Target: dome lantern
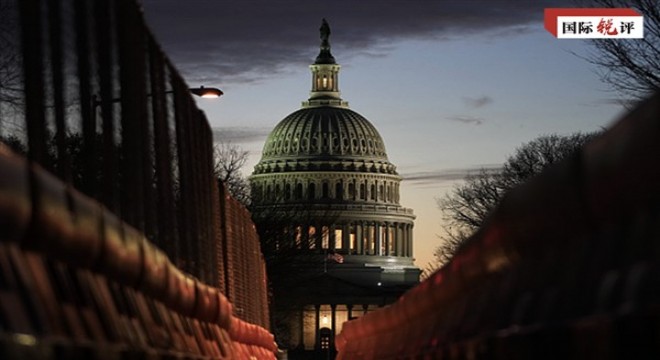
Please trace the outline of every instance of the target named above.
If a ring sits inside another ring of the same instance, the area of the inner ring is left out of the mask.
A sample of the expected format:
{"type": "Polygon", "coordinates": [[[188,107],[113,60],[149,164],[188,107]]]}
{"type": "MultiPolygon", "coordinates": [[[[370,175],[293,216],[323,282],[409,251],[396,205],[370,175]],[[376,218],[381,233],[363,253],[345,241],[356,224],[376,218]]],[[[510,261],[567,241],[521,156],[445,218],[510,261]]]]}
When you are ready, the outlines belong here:
{"type": "Polygon", "coordinates": [[[323,19],[322,24],[319,30],[321,41],[319,54],[314,64],[310,65],[310,69],[312,73],[312,88],[309,100],[302,103],[303,107],[327,106],[348,107],[348,102],[341,100],[338,84],[338,74],[341,66],[337,64],[331,53],[331,48],[329,38],[331,32],[327,20],[323,19]]]}

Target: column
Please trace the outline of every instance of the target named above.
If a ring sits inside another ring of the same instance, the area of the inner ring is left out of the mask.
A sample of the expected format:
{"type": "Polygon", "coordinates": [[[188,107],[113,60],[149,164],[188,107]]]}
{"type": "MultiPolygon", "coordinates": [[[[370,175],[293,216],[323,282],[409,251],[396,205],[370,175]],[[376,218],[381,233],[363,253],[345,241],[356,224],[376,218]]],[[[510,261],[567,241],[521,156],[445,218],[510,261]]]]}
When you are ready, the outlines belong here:
{"type": "Polygon", "coordinates": [[[348,304],[347,307],[347,314],[348,320],[351,320],[352,318],[352,312],[353,306],[352,304],[348,304]]]}
{"type": "Polygon", "coordinates": [[[365,201],[369,202],[371,198],[369,197],[371,196],[370,191],[370,186],[371,182],[367,179],[366,181],[365,179],[365,201]]]}
{"type": "Polygon", "coordinates": [[[412,256],[412,244],[413,240],[412,235],[412,225],[407,225],[406,228],[406,234],[408,234],[407,238],[408,242],[406,247],[407,253],[408,251],[408,256],[412,256]]]}
{"type": "Polygon", "coordinates": [[[390,254],[391,242],[392,240],[390,234],[390,224],[386,222],[385,227],[385,237],[384,250],[385,250],[383,255],[389,256],[390,254]]]}
{"type": "Polygon", "coordinates": [[[366,304],[362,304],[363,314],[363,315],[367,313],[368,309],[368,306],[370,305],[366,304]]]}
{"type": "Polygon", "coordinates": [[[330,251],[334,251],[335,247],[335,241],[336,243],[335,234],[335,226],[334,224],[328,226],[329,236],[329,243],[328,247],[330,251]]]}
{"type": "Polygon", "coordinates": [[[351,226],[346,224],[342,225],[342,248],[348,255],[350,252],[350,232],[351,226]]]}
{"type": "Polygon", "coordinates": [[[319,223],[315,223],[314,225],[315,229],[315,247],[318,253],[323,253],[322,244],[322,227],[319,223]]]}
{"type": "Polygon", "coordinates": [[[409,239],[407,229],[408,224],[403,224],[403,227],[402,238],[403,236],[402,251],[403,252],[402,256],[409,256],[408,253],[408,245],[409,239]]]}
{"type": "Polygon", "coordinates": [[[355,229],[356,233],[355,237],[356,239],[356,252],[359,256],[363,254],[363,243],[362,245],[363,237],[363,233],[364,229],[363,222],[359,222],[355,224],[355,229]]]}
{"type": "Polygon", "coordinates": [[[332,338],[332,342],[334,342],[334,338],[336,334],[336,304],[331,304],[331,322],[332,338]]]}
{"type": "Polygon", "coordinates": [[[403,225],[399,223],[397,223],[395,227],[395,241],[396,247],[395,245],[396,256],[402,256],[403,254],[403,243],[404,239],[403,232],[403,225]]]}
{"type": "Polygon", "coordinates": [[[381,233],[380,224],[376,223],[374,225],[375,240],[375,244],[374,255],[381,255],[381,233]]]}
{"type": "Polygon", "coordinates": [[[318,349],[320,348],[320,334],[319,330],[320,326],[320,305],[316,304],[318,305],[314,305],[315,307],[315,348],[318,349]]]}

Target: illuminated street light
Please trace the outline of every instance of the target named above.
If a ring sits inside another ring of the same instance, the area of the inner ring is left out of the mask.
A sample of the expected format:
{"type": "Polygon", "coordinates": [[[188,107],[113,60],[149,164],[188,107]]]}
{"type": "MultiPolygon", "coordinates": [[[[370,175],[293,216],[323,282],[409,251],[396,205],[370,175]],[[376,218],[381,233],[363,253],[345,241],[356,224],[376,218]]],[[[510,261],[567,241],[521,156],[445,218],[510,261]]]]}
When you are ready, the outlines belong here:
{"type": "MultiPolygon", "coordinates": [[[[207,87],[201,86],[197,88],[189,88],[190,93],[203,98],[217,98],[224,94],[220,89],[213,87],[207,87]]],[[[100,106],[102,102],[96,95],[92,95],[92,102],[93,108],[100,106]]],[[[116,98],[109,101],[112,103],[116,103],[121,101],[121,98],[116,98]]],[[[164,92],[164,94],[173,94],[175,90],[169,90],[164,92]]],[[[151,97],[154,94],[147,94],[147,97],[151,97]]]]}
{"type": "Polygon", "coordinates": [[[198,87],[200,88],[191,88],[189,89],[192,94],[199,96],[203,98],[217,98],[224,94],[223,93],[220,89],[212,87],[207,88],[203,86],[198,87]]]}

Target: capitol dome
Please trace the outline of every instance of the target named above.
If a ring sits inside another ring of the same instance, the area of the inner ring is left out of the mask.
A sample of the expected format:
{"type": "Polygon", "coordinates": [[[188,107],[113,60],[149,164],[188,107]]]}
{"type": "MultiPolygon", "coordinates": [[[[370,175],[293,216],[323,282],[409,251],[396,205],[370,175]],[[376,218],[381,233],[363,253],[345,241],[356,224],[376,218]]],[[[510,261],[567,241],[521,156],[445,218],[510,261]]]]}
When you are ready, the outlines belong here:
{"type": "Polygon", "coordinates": [[[270,173],[281,171],[286,167],[300,171],[311,171],[322,170],[331,161],[340,163],[342,168],[336,170],[396,174],[395,167],[388,161],[383,140],[374,126],[362,116],[346,107],[326,106],[315,106],[301,109],[289,115],[278,124],[270,134],[263,148],[262,158],[255,170],[255,174],[270,173]]]}
{"type": "MultiPolygon", "coordinates": [[[[252,193],[252,211],[257,222],[286,220],[287,224],[272,224],[271,227],[284,226],[283,232],[291,234],[292,244],[304,255],[341,254],[343,267],[332,270],[345,275],[347,279],[363,283],[398,286],[418,282],[419,269],[414,266],[412,256],[412,231],[414,216],[412,210],[401,206],[399,190],[401,179],[394,166],[388,159],[383,139],[373,124],[361,115],[350,109],[348,103],[341,98],[338,86],[340,66],[330,52],[329,27],[325,37],[322,30],[320,53],[310,68],[312,75],[312,88],[308,100],[302,102],[302,107],[287,116],[276,125],[268,137],[263,148],[262,157],[250,178],[252,193]],[[364,271],[365,267],[380,271],[364,271]]],[[[281,249],[283,245],[279,239],[274,248],[281,249]]]]}

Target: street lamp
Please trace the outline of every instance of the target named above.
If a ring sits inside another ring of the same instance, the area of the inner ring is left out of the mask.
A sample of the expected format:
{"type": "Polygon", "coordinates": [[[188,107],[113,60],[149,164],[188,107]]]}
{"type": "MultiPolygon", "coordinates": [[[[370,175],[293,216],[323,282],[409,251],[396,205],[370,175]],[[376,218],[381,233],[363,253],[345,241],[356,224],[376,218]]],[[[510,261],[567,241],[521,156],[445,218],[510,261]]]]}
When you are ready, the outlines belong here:
{"type": "Polygon", "coordinates": [[[205,86],[201,86],[198,88],[191,88],[189,89],[192,94],[199,96],[203,98],[217,98],[224,94],[223,93],[220,89],[212,87],[208,88],[204,87],[205,86]]]}
{"type": "MultiPolygon", "coordinates": [[[[97,122],[97,113],[99,108],[104,104],[108,106],[118,103],[122,101],[122,97],[112,98],[101,98],[95,94],[90,99],[90,109],[89,119],[84,121],[87,126],[83,125],[83,145],[86,151],[85,169],[93,169],[94,165],[94,136],[96,132],[97,122]]],[[[111,176],[105,176],[112,173],[116,167],[112,162],[116,161],[115,156],[115,135],[114,131],[105,131],[106,122],[104,119],[104,132],[103,145],[104,156],[109,160],[106,168],[104,164],[104,177],[110,180],[111,176]]],[[[224,94],[220,89],[213,87],[207,87],[202,86],[195,88],[189,88],[190,93],[205,98],[217,98],[224,94]]],[[[114,197],[113,193],[109,195],[103,194],[104,200],[107,200],[106,205],[116,210],[116,206],[112,206],[111,202],[114,197]]],[[[153,99],[155,93],[147,93],[145,99],[144,107],[148,106],[149,99],[153,99]]],[[[174,90],[159,91],[156,95],[169,95],[174,94],[174,90]]],[[[107,119],[108,129],[113,129],[113,118],[107,119]]]]}
{"type": "MultiPolygon", "coordinates": [[[[217,98],[224,94],[220,89],[213,87],[207,87],[201,86],[197,88],[189,88],[190,93],[203,98],[217,98]]],[[[96,95],[92,95],[92,111],[95,112],[96,107],[100,106],[102,102],[96,95]]],[[[121,101],[121,98],[110,99],[110,103],[116,103],[121,101]]],[[[164,94],[170,94],[174,93],[174,90],[169,90],[164,92],[164,94]]],[[[147,94],[147,98],[153,96],[152,94],[147,94]]]]}

